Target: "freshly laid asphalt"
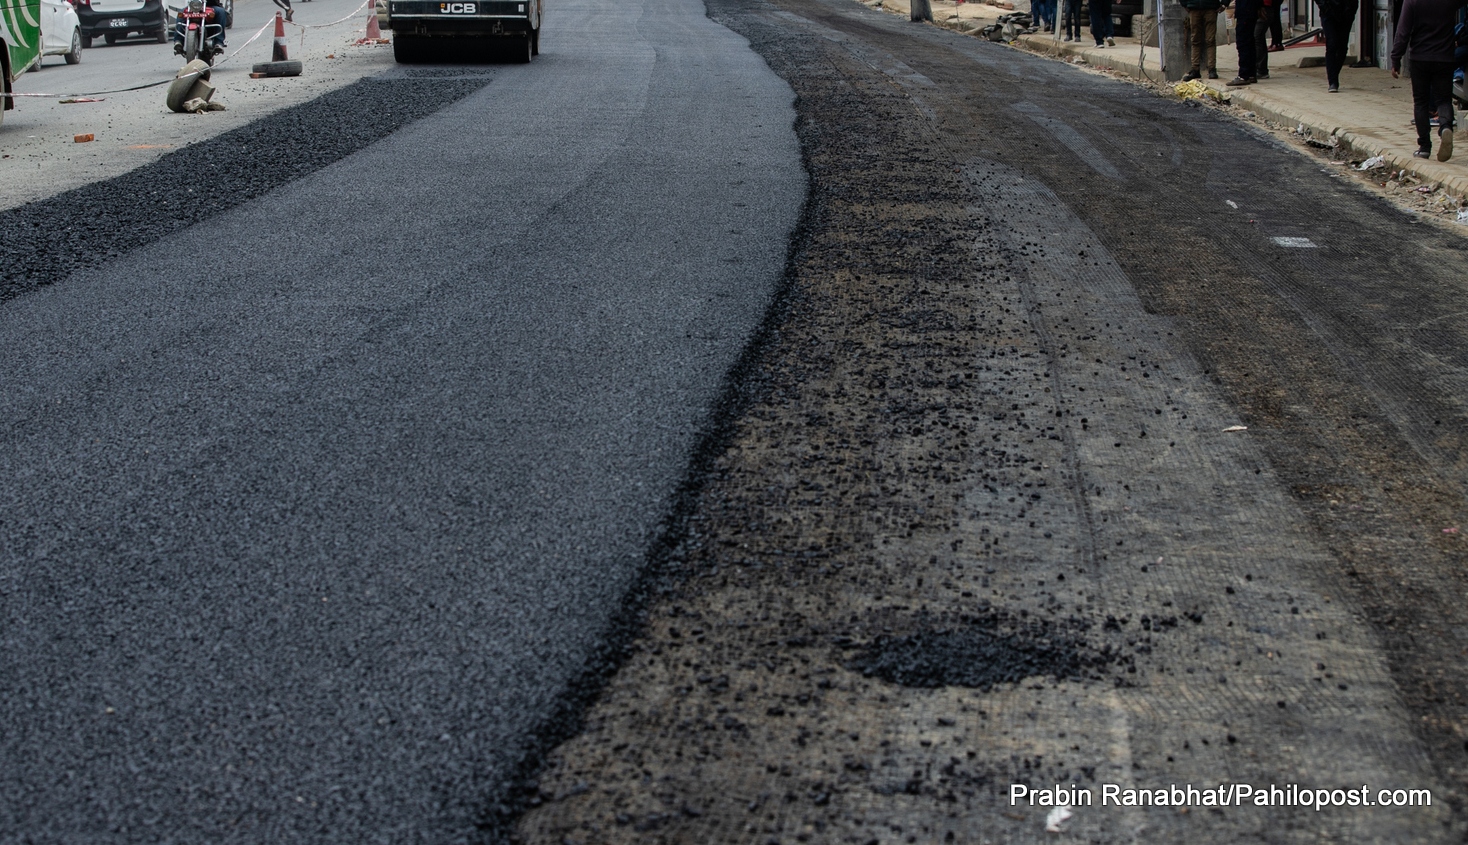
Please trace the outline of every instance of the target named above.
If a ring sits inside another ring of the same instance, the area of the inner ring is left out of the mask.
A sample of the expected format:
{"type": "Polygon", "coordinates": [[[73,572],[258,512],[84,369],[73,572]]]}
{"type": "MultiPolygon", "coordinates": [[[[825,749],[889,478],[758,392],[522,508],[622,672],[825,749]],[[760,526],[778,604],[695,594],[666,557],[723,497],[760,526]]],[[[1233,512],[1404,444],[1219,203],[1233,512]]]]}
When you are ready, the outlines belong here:
{"type": "MultiPolygon", "coordinates": [[[[710,406],[776,289],[805,192],[790,89],[695,0],[567,1],[548,6],[541,54],[530,66],[389,69],[383,81],[482,75],[484,88],[313,174],[158,241],[0,303],[0,825],[2,842],[449,842],[474,840],[531,740],[598,645],[668,508],[710,406]]],[[[301,132],[332,132],[336,112],[302,109],[301,132]]],[[[99,191],[94,203],[147,204],[149,197],[99,191]]],[[[225,178],[246,178],[252,161],[222,161],[225,178]]]]}

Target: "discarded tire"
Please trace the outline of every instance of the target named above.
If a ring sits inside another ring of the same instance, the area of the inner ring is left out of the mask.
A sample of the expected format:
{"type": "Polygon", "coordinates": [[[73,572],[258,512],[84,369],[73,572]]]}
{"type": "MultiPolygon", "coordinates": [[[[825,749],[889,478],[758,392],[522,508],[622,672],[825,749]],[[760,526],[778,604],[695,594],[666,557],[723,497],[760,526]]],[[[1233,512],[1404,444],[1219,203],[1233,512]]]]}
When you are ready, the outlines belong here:
{"type": "Polygon", "coordinates": [[[299,76],[302,72],[303,66],[301,60],[287,60],[285,61],[275,61],[255,64],[252,68],[252,74],[267,77],[280,77],[299,76]]]}
{"type": "Polygon", "coordinates": [[[185,65],[179,72],[167,90],[165,101],[166,105],[171,111],[182,112],[184,103],[199,96],[208,101],[215,89],[208,81],[210,74],[210,64],[200,60],[194,60],[185,65]]]}

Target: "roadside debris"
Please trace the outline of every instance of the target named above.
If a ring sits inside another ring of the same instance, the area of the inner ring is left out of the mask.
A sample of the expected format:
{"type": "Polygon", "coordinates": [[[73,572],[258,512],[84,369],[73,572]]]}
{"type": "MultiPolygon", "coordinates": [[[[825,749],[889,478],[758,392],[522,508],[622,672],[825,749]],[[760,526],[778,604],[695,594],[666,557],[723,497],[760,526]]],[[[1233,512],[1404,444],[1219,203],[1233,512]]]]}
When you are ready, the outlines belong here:
{"type": "Polygon", "coordinates": [[[1380,166],[1385,163],[1385,156],[1377,155],[1369,158],[1364,161],[1354,169],[1361,171],[1365,171],[1373,169],[1380,166]]]}
{"type": "Polygon", "coordinates": [[[1456,219],[1458,223],[1468,225],[1468,208],[1459,208],[1456,219]]]}
{"type": "Polygon", "coordinates": [[[1246,431],[1248,426],[1238,425],[1234,425],[1221,430],[1226,433],[1235,432],[1246,431]]]}
{"type": "Polygon", "coordinates": [[[222,111],[227,109],[223,104],[211,102],[203,98],[193,98],[183,103],[180,111],[186,113],[193,113],[195,114],[210,111],[222,111]]]}
{"type": "Polygon", "coordinates": [[[216,91],[215,87],[208,81],[211,69],[208,63],[197,59],[190,62],[178,71],[174,81],[168,86],[165,98],[165,105],[172,111],[180,113],[196,113],[207,110],[222,110],[222,106],[215,108],[208,103],[216,91]]]}
{"type": "Polygon", "coordinates": [[[1229,96],[1225,93],[1212,88],[1198,79],[1175,85],[1173,90],[1179,97],[1185,100],[1199,100],[1210,98],[1222,103],[1229,103],[1229,96]]]}
{"type": "Polygon", "coordinates": [[[106,98],[80,97],[74,97],[60,100],[59,104],[70,104],[93,103],[104,102],[106,98]]]}
{"type": "Polygon", "coordinates": [[[94,141],[94,134],[90,133],[86,134],[80,134],[74,135],[74,143],[84,143],[94,141]]]}
{"type": "Polygon", "coordinates": [[[991,41],[1009,43],[1015,41],[1019,34],[1037,32],[1038,28],[1034,24],[1030,13],[1016,12],[1000,16],[995,23],[985,27],[981,31],[982,36],[991,41]]]}
{"type": "Polygon", "coordinates": [[[1069,806],[1059,806],[1051,810],[1047,817],[1045,828],[1046,832],[1056,833],[1060,833],[1062,824],[1074,815],[1069,806]]]}

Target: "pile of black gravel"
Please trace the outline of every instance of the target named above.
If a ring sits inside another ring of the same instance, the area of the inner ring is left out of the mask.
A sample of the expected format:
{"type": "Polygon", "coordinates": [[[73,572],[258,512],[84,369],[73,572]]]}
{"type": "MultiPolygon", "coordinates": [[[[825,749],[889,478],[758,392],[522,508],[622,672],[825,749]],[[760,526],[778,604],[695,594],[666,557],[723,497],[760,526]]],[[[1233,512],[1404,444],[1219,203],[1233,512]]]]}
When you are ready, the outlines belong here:
{"type": "MultiPolygon", "coordinates": [[[[450,79],[364,79],[303,104],[285,109],[208,140],[182,148],[136,170],[0,213],[0,290],[0,303],[61,279],[78,270],[96,266],[317,171],[460,99],[486,85],[492,77],[450,79]]],[[[310,221],[281,220],[282,229],[310,225],[310,221]]]]}
{"type": "Polygon", "coordinates": [[[988,691],[997,686],[1042,676],[1060,680],[1099,679],[1099,672],[1118,657],[1108,647],[1097,650],[1078,639],[1040,623],[1008,628],[998,616],[977,618],[958,627],[930,630],[899,636],[882,636],[863,648],[849,664],[851,668],[895,684],[923,688],[962,686],[988,691]]]}

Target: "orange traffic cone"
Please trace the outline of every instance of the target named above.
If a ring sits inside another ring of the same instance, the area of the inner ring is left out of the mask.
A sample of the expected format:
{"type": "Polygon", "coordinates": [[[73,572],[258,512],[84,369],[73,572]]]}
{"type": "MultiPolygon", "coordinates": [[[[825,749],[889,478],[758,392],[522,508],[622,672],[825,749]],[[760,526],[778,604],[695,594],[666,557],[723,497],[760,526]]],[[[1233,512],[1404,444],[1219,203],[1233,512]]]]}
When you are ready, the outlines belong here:
{"type": "Polygon", "coordinates": [[[382,40],[382,36],[376,12],[369,12],[369,16],[366,29],[365,39],[369,41],[378,41],[382,40]]]}
{"type": "Polygon", "coordinates": [[[272,57],[272,61],[279,62],[288,60],[287,51],[287,46],[284,28],[284,19],[278,11],[275,17],[275,36],[272,57]]]}

